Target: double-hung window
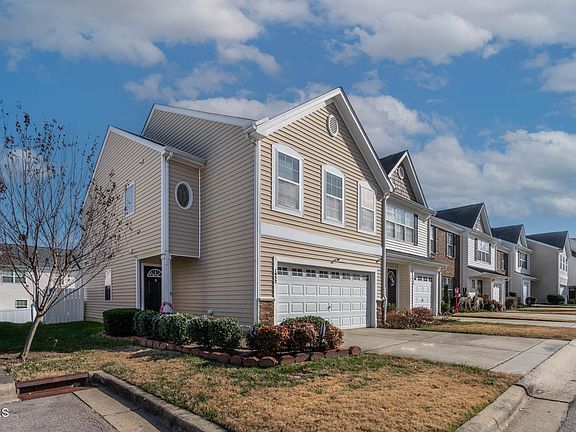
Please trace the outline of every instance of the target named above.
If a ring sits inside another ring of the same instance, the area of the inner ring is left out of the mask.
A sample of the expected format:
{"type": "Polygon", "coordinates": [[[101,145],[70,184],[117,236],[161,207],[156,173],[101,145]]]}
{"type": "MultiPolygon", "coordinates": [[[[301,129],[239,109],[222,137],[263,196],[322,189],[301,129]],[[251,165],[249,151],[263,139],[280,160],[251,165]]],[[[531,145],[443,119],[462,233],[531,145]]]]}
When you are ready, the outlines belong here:
{"type": "Polygon", "coordinates": [[[490,243],[476,238],[475,244],[476,242],[476,260],[482,262],[490,264],[491,262],[491,247],[490,243]]]}
{"type": "Polygon", "coordinates": [[[124,193],[124,208],[125,216],[128,216],[134,213],[135,209],[135,188],[134,181],[126,186],[124,193]]]}
{"type": "Polygon", "coordinates": [[[323,193],[322,202],[322,222],[340,226],[344,226],[345,222],[345,179],[343,173],[335,167],[329,166],[324,166],[322,169],[322,177],[323,175],[322,186],[323,193]]]}
{"type": "Polygon", "coordinates": [[[518,254],[518,266],[519,268],[527,270],[528,268],[528,255],[525,253],[519,251],[518,254]]]}
{"type": "Polygon", "coordinates": [[[25,281],[25,277],[23,273],[19,271],[17,272],[16,272],[12,269],[3,269],[2,272],[2,282],[7,283],[21,283],[25,281]]]}
{"type": "Polygon", "coordinates": [[[454,241],[454,234],[452,233],[447,232],[446,235],[446,256],[452,258],[454,258],[455,254],[454,252],[455,248],[454,241]]]}
{"type": "Polygon", "coordinates": [[[367,182],[361,181],[358,186],[359,199],[358,208],[358,231],[367,233],[374,234],[376,233],[376,199],[374,190],[369,185],[367,182]]]}
{"type": "Polygon", "coordinates": [[[430,252],[433,253],[437,253],[438,251],[438,228],[431,225],[429,235],[430,233],[430,252]]]}
{"type": "Polygon", "coordinates": [[[417,221],[417,215],[392,205],[387,205],[386,212],[386,237],[409,243],[417,244],[417,235],[416,231],[417,221]]]}
{"type": "Polygon", "coordinates": [[[273,146],[273,200],[272,205],[274,210],[276,210],[300,216],[303,216],[303,158],[296,152],[289,147],[281,144],[277,144],[273,146]]]}

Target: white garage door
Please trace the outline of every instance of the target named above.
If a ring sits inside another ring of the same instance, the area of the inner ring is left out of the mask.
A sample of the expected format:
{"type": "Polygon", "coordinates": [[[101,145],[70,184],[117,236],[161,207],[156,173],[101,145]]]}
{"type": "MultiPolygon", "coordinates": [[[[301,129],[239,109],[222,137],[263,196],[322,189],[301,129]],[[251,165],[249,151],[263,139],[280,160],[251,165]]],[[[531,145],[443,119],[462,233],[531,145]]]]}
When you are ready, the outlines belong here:
{"type": "Polygon", "coordinates": [[[433,280],[432,276],[420,275],[415,275],[413,286],[413,307],[423,307],[431,309],[431,300],[432,292],[433,280]]]}
{"type": "Polygon", "coordinates": [[[287,264],[278,264],[275,289],[276,293],[276,321],[280,322],[287,317],[294,317],[308,315],[314,315],[324,317],[334,324],[342,328],[367,327],[367,296],[370,279],[369,274],[352,271],[337,270],[287,264]]]}

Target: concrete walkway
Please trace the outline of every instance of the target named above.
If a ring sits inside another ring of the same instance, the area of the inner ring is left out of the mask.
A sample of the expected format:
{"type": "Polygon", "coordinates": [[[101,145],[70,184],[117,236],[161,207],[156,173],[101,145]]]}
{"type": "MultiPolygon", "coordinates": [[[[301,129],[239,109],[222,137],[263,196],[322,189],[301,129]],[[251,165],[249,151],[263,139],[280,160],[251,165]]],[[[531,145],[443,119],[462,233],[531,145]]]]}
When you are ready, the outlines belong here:
{"type": "Polygon", "coordinates": [[[469,322],[480,322],[500,324],[522,325],[539,326],[547,327],[564,328],[576,328],[576,322],[562,322],[550,321],[528,320],[513,319],[485,318],[477,317],[479,318],[469,317],[452,317],[458,321],[469,322]]]}
{"type": "Polygon", "coordinates": [[[506,337],[501,336],[474,335],[440,332],[435,332],[411,330],[398,330],[375,328],[347,330],[344,333],[344,346],[358,345],[366,352],[416,358],[451,363],[465,364],[499,372],[504,372],[525,375],[532,370],[557,351],[568,344],[568,342],[542,339],[506,337]]]}

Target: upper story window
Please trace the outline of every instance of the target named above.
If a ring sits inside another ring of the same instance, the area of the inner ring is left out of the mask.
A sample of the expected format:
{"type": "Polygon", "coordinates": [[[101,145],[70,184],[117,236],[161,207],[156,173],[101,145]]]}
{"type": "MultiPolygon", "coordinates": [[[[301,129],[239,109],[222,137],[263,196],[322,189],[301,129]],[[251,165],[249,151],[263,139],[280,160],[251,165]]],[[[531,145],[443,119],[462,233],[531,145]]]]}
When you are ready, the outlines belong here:
{"type": "Polygon", "coordinates": [[[438,228],[431,225],[429,234],[430,236],[430,252],[433,253],[437,253],[438,251],[438,228]]]}
{"type": "Polygon", "coordinates": [[[323,166],[322,171],[323,178],[322,185],[323,194],[322,203],[322,221],[340,226],[344,226],[345,220],[345,179],[343,173],[335,167],[327,166],[323,166]]]}
{"type": "Polygon", "coordinates": [[[185,182],[179,182],[175,188],[175,198],[177,203],[180,208],[184,209],[188,209],[192,206],[193,200],[193,193],[191,188],[189,184],[185,182]]]}
{"type": "Polygon", "coordinates": [[[447,232],[446,235],[446,256],[452,258],[454,258],[455,254],[455,235],[452,233],[447,232]]]}
{"type": "Polygon", "coordinates": [[[522,269],[528,269],[528,255],[525,253],[519,251],[518,254],[518,267],[522,269]]]}
{"type": "Polygon", "coordinates": [[[281,144],[277,144],[273,146],[273,182],[272,186],[273,190],[273,209],[284,212],[300,216],[303,216],[303,159],[299,154],[289,147],[281,144]]]}
{"type": "Polygon", "coordinates": [[[126,186],[124,193],[124,211],[126,216],[133,214],[135,210],[135,188],[134,181],[126,186]]]}
{"type": "Polygon", "coordinates": [[[22,283],[25,281],[25,277],[23,273],[19,272],[16,272],[12,269],[3,269],[2,272],[2,282],[5,283],[22,283]]]}
{"type": "Polygon", "coordinates": [[[502,252],[498,252],[499,264],[499,269],[503,271],[506,271],[508,266],[507,265],[507,261],[508,255],[502,252]]]}
{"type": "Polygon", "coordinates": [[[359,182],[359,192],[358,215],[358,230],[365,233],[376,234],[376,199],[374,191],[367,182],[361,181],[363,182],[359,182]]]}
{"type": "Polygon", "coordinates": [[[560,270],[567,271],[568,269],[568,261],[566,256],[565,255],[561,255],[560,258],[560,270]]]}
{"type": "Polygon", "coordinates": [[[475,239],[475,259],[478,261],[485,262],[489,264],[491,263],[491,247],[490,243],[479,239],[475,239]]]}
{"type": "Polygon", "coordinates": [[[392,205],[387,205],[386,212],[386,237],[410,243],[417,244],[417,238],[416,229],[418,216],[415,214],[394,206],[392,205]]]}

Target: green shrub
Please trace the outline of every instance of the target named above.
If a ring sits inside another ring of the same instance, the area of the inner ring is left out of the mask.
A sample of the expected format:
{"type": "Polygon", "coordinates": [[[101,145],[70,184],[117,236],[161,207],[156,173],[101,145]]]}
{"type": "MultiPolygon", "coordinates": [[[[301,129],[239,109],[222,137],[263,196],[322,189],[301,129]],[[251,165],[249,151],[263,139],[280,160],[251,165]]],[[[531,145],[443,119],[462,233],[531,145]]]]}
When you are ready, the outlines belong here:
{"type": "Polygon", "coordinates": [[[495,300],[490,300],[484,303],[484,310],[492,312],[496,312],[504,310],[503,309],[502,304],[499,302],[495,300]]]}
{"type": "Polygon", "coordinates": [[[441,313],[443,314],[447,314],[451,312],[451,307],[449,302],[446,302],[442,301],[441,306],[441,313]]]}
{"type": "Polygon", "coordinates": [[[202,316],[192,317],[188,324],[188,336],[191,341],[198,344],[207,347],[211,347],[210,321],[213,319],[209,316],[204,315],[202,316]]]}
{"type": "Polygon", "coordinates": [[[263,354],[273,355],[286,350],[289,339],[289,331],[287,326],[283,325],[263,325],[258,328],[254,337],[254,343],[257,351],[263,354]]]}
{"type": "Polygon", "coordinates": [[[295,322],[288,325],[287,326],[289,334],[288,348],[303,351],[305,351],[316,346],[319,340],[316,325],[312,323],[303,323],[295,322]]]}
{"type": "Polygon", "coordinates": [[[547,297],[548,303],[552,304],[553,305],[558,305],[563,304],[565,303],[565,299],[562,295],[558,294],[548,294],[547,297]]]}
{"type": "Polygon", "coordinates": [[[332,350],[340,348],[343,343],[343,337],[344,335],[342,330],[338,327],[332,324],[328,324],[323,338],[322,339],[322,346],[327,349],[331,349],[332,350]]]}
{"type": "Polygon", "coordinates": [[[151,335],[152,339],[159,341],[167,341],[168,335],[167,330],[167,326],[165,323],[168,314],[163,314],[159,313],[152,318],[152,330],[151,335]]]}
{"type": "Polygon", "coordinates": [[[396,309],[396,305],[393,303],[387,303],[387,312],[395,311],[396,309]]]}
{"type": "Polygon", "coordinates": [[[180,313],[173,313],[171,314],[165,314],[165,316],[161,323],[164,328],[161,332],[162,336],[164,336],[164,341],[178,344],[183,344],[189,340],[188,331],[188,323],[190,319],[188,316],[180,313]]]}
{"type": "Polygon", "coordinates": [[[513,296],[507,296],[505,300],[505,306],[507,310],[515,310],[518,306],[518,298],[513,296]]]}
{"type": "Polygon", "coordinates": [[[241,324],[238,320],[230,317],[212,317],[208,322],[208,334],[207,338],[209,341],[210,346],[216,346],[226,350],[232,350],[238,348],[241,340],[244,334],[241,324]]]}
{"type": "Polygon", "coordinates": [[[133,325],[134,331],[137,336],[146,337],[152,337],[152,320],[158,313],[152,310],[139,310],[134,316],[134,320],[133,325]]]}
{"type": "Polygon", "coordinates": [[[258,331],[259,328],[265,326],[271,326],[272,324],[264,322],[260,322],[262,323],[257,323],[252,326],[248,331],[246,335],[246,342],[248,347],[252,350],[257,350],[258,348],[256,344],[256,335],[258,331]]]}
{"type": "Polygon", "coordinates": [[[133,308],[119,308],[117,309],[111,309],[104,312],[103,317],[104,329],[107,334],[111,336],[129,336],[134,335],[133,323],[135,314],[140,310],[133,308]]]}
{"type": "Polygon", "coordinates": [[[528,306],[531,306],[535,304],[537,300],[537,298],[535,297],[528,297],[525,299],[527,307],[528,306]]]}

